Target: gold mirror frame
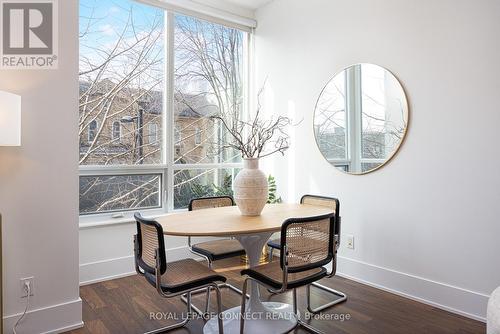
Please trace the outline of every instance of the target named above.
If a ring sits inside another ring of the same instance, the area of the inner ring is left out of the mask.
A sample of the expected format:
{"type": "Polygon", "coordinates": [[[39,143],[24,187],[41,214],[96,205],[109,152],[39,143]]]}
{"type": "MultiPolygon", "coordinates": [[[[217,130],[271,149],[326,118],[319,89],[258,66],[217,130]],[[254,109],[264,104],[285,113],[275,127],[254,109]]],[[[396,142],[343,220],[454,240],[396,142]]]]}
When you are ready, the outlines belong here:
{"type": "Polygon", "coordinates": [[[408,96],[402,83],[395,74],[386,68],[379,65],[368,63],[356,63],[345,67],[330,78],[322,88],[315,105],[314,109],[312,125],[314,138],[317,146],[321,154],[326,161],[337,170],[338,170],[345,174],[352,175],[363,175],[371,173],[378,170],[386,165],[398,154],[401,147],[405,141],[410,125],[410,106],[408,96]],[[405,126],[398,144],[395,147],[391,154],[386,157],[384,162],[373,168],[363,172],[351,172],[345,171],[331,163],[322,150],[316,132],[315,125],[316,115],[321,98],[331,82],[340,74],[358,65],[370,65],[378,67],[382,69],[392,76],[400,88],[406,109],[405,118],[405,126]]]}

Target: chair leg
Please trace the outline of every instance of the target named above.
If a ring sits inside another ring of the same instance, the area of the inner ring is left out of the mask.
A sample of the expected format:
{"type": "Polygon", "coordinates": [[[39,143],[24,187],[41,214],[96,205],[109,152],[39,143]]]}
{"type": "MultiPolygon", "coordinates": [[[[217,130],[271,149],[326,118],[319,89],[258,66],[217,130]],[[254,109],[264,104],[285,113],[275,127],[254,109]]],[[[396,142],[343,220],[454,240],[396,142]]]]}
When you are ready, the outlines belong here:
{"type": "Polygon", "coordinates": [[[144,333],[145,334],[155,334],[164,333],[184,326],[188,323],[191,318],[191,311],[192,313],[191,306],[191,293],[187,293],[187,307],[188,313],[186,318],[180,322],[175,324],[164,327],[151,331],[144,333]]]}
{"type": "Polygon", "coordinates": [[[307,307],[308,311],[313,314],[318,313],[328,308],[347,300],[346,294],[328,287],[316,282],[306,286],[307,307]],[[311,305],[311,285],[324,291],[339,297],[332,301],[314,308],[311,305]]]}
{"type": "MultiPolygon", "coordinates": [[[[191,304],[192,311],[193,309],[199,316],[203,317],[205,314],[204,312],[199,309],[199,308],[194,305],[191,304]]],[[[187,299],[186,294],[182,294],[184,295],[181,295],[181,300],[187,305],[188,303],[187,299]]],[[[208,289],[204,288],[201,290],[197,290],[192,293],[195,294],[200,292],[204,292],[208,289]]]]}
{"type": "Polygon", "coordinates": [[[242,293],[240,317],[240,334],[243,334],[244,332],[244,326],[246,303],[246,299],[245,297],[247,289],[248,282],[248,278],[246,279],[245,279],[242,290],[243,293],[242,293]]]}
{"type": "MultiPolygon", "coordinates": [[[[203,317],[204,315],[208,314],[210,305],[210,287],[205,288],[198,290],[196,290],[191,293],[196,294],[203,292],[206,292],[206,300],[205,309],[203,313],[198,307],[192,305],[192,307],[199,315],[203,317]]],[[[212,262],[208,257],[194,253],[197,255],[204,258],[206,260],[208,268],[212,269],[212,262]]],[[[184,295],[181,295],[181,299],[184,303],[188,303],[187,302],[186,294],[182,294],[184,295]]]]}
{"type": "Polygon", "coordinates": [[[301,320],[298,313],[297,306],[297,293],[296,289],[293,289],[293,311],[294,313],[297,318],[297,326],[300,326],[304,328],[308,331],[314,334],[325,334],[325,333],[315,328],[301,320]]]}
{"type": "Polygon", "coordinates": [[[293,311],[295,315],[298,315],[297,304],[297,292],[295,288],[293,290],[293,311]]]}
{"type": "MultiPolygon", "coordinates": [[[[274,249],[273,247],[268,247],[268,261],[269,263],[272,262],[274,249]]],[[[267,291],[272,294],[274,294],[274,293],[271,289],[267,288],[267,291]]]]}
{"type": "MultiPolygon", "coordinates": [[[[274,248],[269,246],[268,249],[268,261],[269,263],[272,262],[273,256],[274,248]]],[[[267,291],[272,294],[274,294],[272,290],[268,288],[267,291]]]]}
{"type": "MultiPolygon", "coordinates": [[[[209,312],[210,300],[210,294],[208,291],[209,288],[204,288],[202,289],[196,290],[191,293],[194,295],[201,293],[206,293],[206,301],[205,308],[204,312],[194,305],[192,305],[193,310],[197,312],[201,317],[209,312]]],[[[219,288],[227,288],[239,294],[240,295],[242,295],[242,291],[236,287],[228,283],[223,283],[218,285],[219,288]]],[[[181,300],[185,303],[187,303],[186,295],[185,294],[181,296],[181,300]]],[[[247,293],[246,297],[247,299],[251,297],[247,293]]]]}
{"type": "Polygon", "coordinates": [[[192,295],[191,291],[187,293],[187,306],[188,316],[190,316],[192,312],[192,295]]]}
{"type": "Polygon", "coordinates": [[[210,303],[210,294],[211,288],[209,287],[207,287],[206,292],[206,299],[205,310],[205,314],[208,314],[209,313],[210,303]]]}
{"type": "MultiPolygon", "coordinates": [[[[219,287],[216,285],[214,285],[213,289],[214,289],[216,293],[217,305],[217,314],[218,322],[219,334],[223,334],[223,320],[221,315],[222,311],[222,302],[221,293],[219,287]]],[[[210,291],[210,288],[207,290],[210,291]]]]}
{"type": "MultiPolygon", "coordinates": [[[[207,287],[206,297],[205,314],[208,314],[210,306],[210,287],[207,287]]],[[[208,257],[206,258],[207,262],[209,268],[212,269],[212,262],[208,257]]]]}

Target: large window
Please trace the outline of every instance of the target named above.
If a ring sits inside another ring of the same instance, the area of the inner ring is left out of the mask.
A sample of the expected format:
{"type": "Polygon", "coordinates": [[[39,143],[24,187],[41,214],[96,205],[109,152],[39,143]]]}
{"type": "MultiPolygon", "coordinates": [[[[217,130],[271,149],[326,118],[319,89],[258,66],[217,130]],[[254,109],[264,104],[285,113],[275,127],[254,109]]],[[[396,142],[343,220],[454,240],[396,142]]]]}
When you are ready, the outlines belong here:
{"type": "Polygon", "coordinates": [[[119,217],[122,212],[149,209],[164,211],[186,208],[192,197],[231,193],[234,176],[242,165],[237,152],[226,148],[227,134],[219,124],[211,119],[211,115],[222,113],[238,118],[244,117],[244,100],[247,33],[237,29],[127,0],[113,1],[80,0],[80,100],[79,111],[80,139],[79,143],[80,163],[80,214],[119,217]]]}

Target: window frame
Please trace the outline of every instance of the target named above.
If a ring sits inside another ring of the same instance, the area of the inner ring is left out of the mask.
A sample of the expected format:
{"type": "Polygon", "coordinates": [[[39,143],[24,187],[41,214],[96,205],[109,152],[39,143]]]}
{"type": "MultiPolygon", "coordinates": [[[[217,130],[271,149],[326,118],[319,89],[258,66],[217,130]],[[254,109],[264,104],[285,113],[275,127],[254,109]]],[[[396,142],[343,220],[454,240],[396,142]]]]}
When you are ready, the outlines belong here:
{"type": "MultiPolygon", "coordinates": [[[[79,165],[79,176],[128,175],[161,174],[161,208],[140,209],[146,216],[155,216],[164,215],[174,211],[183,211],[187,209],[174,209],[174,172],[182,170],[239,169],[243,168],[243,162],[224,163],[174,164],[175,146],[174,86],[175,70],[174,60],[175,14],[188,15],[201,20],[239,30],[244,34],[243,43],[243,56],[242,93],[243,103],[242,110],[243,117],[247,119],[252,102],[249,98],[253,85],[252,77],[249,75],[253,62],[252,56],[254,47],[253,40],[253,29],[245,30],[230,24],[223,23],[219,20],[194,13],[188,14],[149,4],[141,3],[146,6],[152,6],[164,10],[164,71],[165,79],[163,85],[163,98],[162,127],[161,136],[157,136],[162,153],[161,158],[163,162],[159,164],[129,165],[79,165]]],[[[79,214],[79,224],[80,228],[131,222],[133,218],[134,209],[109,212],[79,214]]]]}

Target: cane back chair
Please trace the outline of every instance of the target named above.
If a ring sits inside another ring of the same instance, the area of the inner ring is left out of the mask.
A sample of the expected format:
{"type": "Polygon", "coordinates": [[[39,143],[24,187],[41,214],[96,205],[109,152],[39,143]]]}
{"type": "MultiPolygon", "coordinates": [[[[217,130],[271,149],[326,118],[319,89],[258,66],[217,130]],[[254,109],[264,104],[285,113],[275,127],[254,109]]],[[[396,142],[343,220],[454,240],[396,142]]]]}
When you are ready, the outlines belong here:
{"type": "MultiPolygon", "coordinates": [[[[245,254],[244,249],[237,239],[220,239],[204,242],[193,244],[192,243],[191,237],[188,237],[188,244],[191,251],[197,255],[206,259],[210,268],[213,262],[222,259],[243,255],[245,254]]],[[[196,198],[191,200],[188,207],[189,211],[211,208],[230,206],[234,206],[234,201],[232,197],[228,196],[219,196],[213,197],[196,198]]]]}
{"type": "MultiPolygon", "coordinates": [[[[241,274],[246,276],[243,287],[243,293],[245,293],[250,280],[266,287],[273,293],[282,293],[289,290],[293,290],[293,310],[299,325],[314,333],[322,333],[300,319],[297,309],[297,294],[296,289],[302,286],[306,286],[327,276],[329,272],[323,267],[332,262],[334,255],[334,240],[335,222],[334,213],[324,215],[304,218],[289,218],[282,225],[280,239],[280,260],[243,270],[241,274]]],[[[244,320],[246,299],[242,297],[241,310],[240,333],[244,332],[244,320]]]]}
{"type": "Polygon", "coordinates": [[[167,264],[163,231],[162,226],[157,222],[153,220],[143,218],[138,212],[134,215],[137,226],[137,233],[134,237],[134,250],[135,266],[137,273],[143,276],[153,286],[162,297],[170,298],[184,294],[187,294],[187,307],[188,313],[186,318],[180,322],[172,325],[148,332],[145,334],[154,334],[169,331],[186,325],[192,316],[191,292],[200,289],[206,289],[211,288],[216,292],[217,300],[217,310],[219,333],[223,334],[223,324],[220,316],[222,304],[220,291],[217,285],[226,281],[225,277],[192,259],[188,259],[172,262],[167,264]]]}
{"type": "MultiPolygon", "coordinates": [[[[188,237],[188,243],[189,249],[192,253],[205,259],[209,267],[212,268],[213,262],[222,259],[244,255],[245,251],[239,241],[233,238],[219,239],[193,244],[191,237],[188,237]]],[[[195,198],[190,201],[188,208],[189,211],[212,208],[231,206],[235,205],[233,198],[230,196],[215,196],[213,197],[209,197],[195,198]]],[[[239,294],[242,293],[240,289],[228,283],[219,284],[219,288],[228,288],[239,294]]],[[[207,301],[205,311],[208,312],[210,301],[210,294],[207,290],[207,301]]],[[[186,303],[186,297],[184,296],[182,298],[186,303]]]]}
{"type": "MultiPolygon", "coordinates": [[[[333,277],[336,273],[337,261],[337,253],[340,243],[341,222],[340,211],[340,203],[338,199],[330,197],[311,195],[303,195],[300,201],[301,204],[315,205],[328,207],[334,210],[335,229],[334,232],[334,251],[332,265],[332,270],[328,277],[329,278],[333,277]]],[[[317,313],[325,309],[333,306],[347,300],[346,294],[344,293],[328,287],[318,282],[313,282],[312,286],[334,295],[337,297],[332,301],[316,307],[312,307],[311,296],[311,287],[308,285],[306,289],[308,311],[312,313],[317,313]]],[[[269,251],[269,260],[271,263],[273,256],[273,249],[279,250],[281,246],[280,243],[280,239],[269,240],[267,244],[269,251]]]]}

